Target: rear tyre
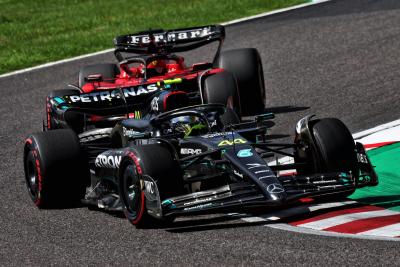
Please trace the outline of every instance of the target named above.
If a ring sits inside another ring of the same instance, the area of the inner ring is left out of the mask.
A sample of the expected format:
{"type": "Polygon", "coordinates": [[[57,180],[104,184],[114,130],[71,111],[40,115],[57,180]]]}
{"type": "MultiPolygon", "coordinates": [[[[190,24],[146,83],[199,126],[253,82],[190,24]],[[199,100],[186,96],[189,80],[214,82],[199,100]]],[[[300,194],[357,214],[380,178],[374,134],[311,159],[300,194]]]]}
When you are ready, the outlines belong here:
{"type": "Polygon", "coordinates": [[[68,129],[60,129],[51,131],[34,134],[28,137],[25,143],[24,152],[24,162],[25,180],[29,194],[36,206],[40,208],[64,207],[76,204],[78,201],[84,197],[86,186],[89,181],[89,170],[87,158],[81,150],[78,138],[72,130],[68,129]]]}
{"type": "Polygon", "coordinates": [[[129,221],[138,228],[160,226],[173,221],[173,218],[168,218],[164,220],[158,220],[148,214],[146,209],[144,188],[143,175],[148,175],[156,182],[159,192],[161,201],[167,198],[181,193],[183,189],[182,182],[182,174],[178,163],[173,157],[168,149],[158,144],[131,147],[128,156],[124,158],[121,164],[120,195],[125,207],[125,214],[129,221]]]}
{"type": "Polygon", "coordinates": [[[79,87],[81,87],[87,83],[85,80],[89,75],[99,74],[101,75],[103,80],[108,80],[113,79],[117,76],[116,75],[120,73],[119,69],[116,64],[109,63],[105,64],[100,64],[85,66],[80,69],[79,76],[79,87]]]}
{"type": "Polygon", "coordinates": [[[224,51],[222,52],[215,63],[216,67],[222,68],[232,73],[236,78],[238,85],[242,115],[256,115],[263,112],[265,107],[264,103],[265,97],[265,89],[263,71],[261,58],[256,48],[245,48],[243,49],[239,49],[224,51]]]}
{"type": "Polygon", "coordinates": [[[211,76],[207,77],[204,82],[203,91],[204,102],[211,104],[222,104],[227,106],[227,108],[233,110],[237,115],[238,118],[241,113],[240,101],[235,77],[230,73],[225,71],[211,76]]]}

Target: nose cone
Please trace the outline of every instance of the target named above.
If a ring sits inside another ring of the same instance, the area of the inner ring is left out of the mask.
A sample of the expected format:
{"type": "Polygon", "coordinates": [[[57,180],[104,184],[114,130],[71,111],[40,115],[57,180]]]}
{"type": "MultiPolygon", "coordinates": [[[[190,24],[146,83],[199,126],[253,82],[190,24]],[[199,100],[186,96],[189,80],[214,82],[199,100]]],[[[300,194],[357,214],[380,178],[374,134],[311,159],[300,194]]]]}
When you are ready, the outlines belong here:
{"type": "Polygon", "coordinates": [[[280,203],[285,201],[287,197],[287,195],[283,186],[279,183],[272,183],[266,186],[266,191],[268,192],[271,199],[272,200],[277,202],[280,203]]]}

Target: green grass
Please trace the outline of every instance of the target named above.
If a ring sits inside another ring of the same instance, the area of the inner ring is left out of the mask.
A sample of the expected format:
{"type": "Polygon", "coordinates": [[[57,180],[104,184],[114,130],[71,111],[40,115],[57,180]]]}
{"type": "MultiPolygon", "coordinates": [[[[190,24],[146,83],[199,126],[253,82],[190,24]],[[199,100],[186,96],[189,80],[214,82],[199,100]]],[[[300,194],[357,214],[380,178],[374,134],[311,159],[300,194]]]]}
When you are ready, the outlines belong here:
{"type": "Polygon", "coordinates": [[[52,61],[97,51],[113,47],[112,41],[115,36],[152,28],[169,28],[195,26],[218,23],[293,5],[308,2],[308,0],[229,0],[222,1],[212,0],[171,0],[167,1],[159,0],[117,0],[113,1],[105,0],[12,0],[0,0],[0,73],[3,73],[52,61]]]}

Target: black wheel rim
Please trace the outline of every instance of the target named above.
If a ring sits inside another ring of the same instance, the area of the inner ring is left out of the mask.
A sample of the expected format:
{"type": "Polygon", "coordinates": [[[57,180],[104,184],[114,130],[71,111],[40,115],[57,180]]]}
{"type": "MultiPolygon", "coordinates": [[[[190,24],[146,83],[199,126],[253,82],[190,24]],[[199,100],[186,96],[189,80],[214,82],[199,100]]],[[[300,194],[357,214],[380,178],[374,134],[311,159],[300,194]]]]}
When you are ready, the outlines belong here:
{"type": "Polygon", "coordinates": [[[27,155],[25,163],[25,177],[28,190],[33,200],[36,200],[38,196],[39,186],[39,179],[36,165],[36,161],[33,155],[32,151],[30,151],[27,155]]]}
{"type": "Polygon", "coordinates": [[[140,213],[141,205],[142,205],[141,200],[141,193],[140,180],[135,167],[130,165],[125,169],[123,177],[122,196],[124,204],[126,208],[126,214],[129,220],[135,220],[140,213]]]}

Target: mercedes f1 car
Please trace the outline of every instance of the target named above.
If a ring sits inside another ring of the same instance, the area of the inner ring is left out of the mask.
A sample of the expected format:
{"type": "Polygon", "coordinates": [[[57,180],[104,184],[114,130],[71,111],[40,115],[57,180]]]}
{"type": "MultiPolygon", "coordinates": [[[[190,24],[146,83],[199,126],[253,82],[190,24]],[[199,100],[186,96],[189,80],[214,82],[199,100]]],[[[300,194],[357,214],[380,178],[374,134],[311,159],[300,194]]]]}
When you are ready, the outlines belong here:
{"type": "MultiPolygon", "coordinates": [[[[123,119],[110,128],[93,129],[77,134],[70,129],[58,129],[35,134],[28,137],[25,143],[24,154],[25,179],[29,193],[36,206],[43,208],[71,203],[80,200],[87,205],[110,210],[123,210],[131,223],[137,226],[144,226],[158,222],[170,222],[177,216],[222,212],[232,212],[255,207],[276,208],[295,204],[305,200],[315,200],[327,198],[343,198],[354,192],[356,188],[377,185],[378,178],[361,144],[355,143],[347,127],[339,120],[334,118],[314,119],[309,116],[301,119],[296,126],[294,143],[278,143],[267,136],[268,125],[274,114],[257,115],[252,121],[239,122],[235,112],[221,104],[205,104],[180,108],[141,119],[123,119]],[[273,165],[268,163],[278,155],[288,156],[294,158],[294,163],[273,165]],[[280,175],[282,170],[296,170],[290,175],[280,175]]],[[[86,109],[92,115],[94,110],[86,109]]]]}
{"type": "Polygon", "coordinates": [[[115,37],[115,55],[119,64],[100,64],[82,67],[79,73],[79,81],[77,85],[70,85],[69,89],[56,90],[51,92],[47,98],[46,111],[47,117],[44,123],[44,128],[51,130],[55,129],[70,128],[79,133],[89,129],[111,126],[121,119],[121,114],[126,117],[125,106],[129,109],[127,116],[138,119],[145,117],[152,111],[162,112],[185,106],[210,103],[221,103],[235,110],[238,115],[254,115],[263,112],[265,93],[263,73],[260,55],[256,49],[250,48],[220,51],[225,37],[224,27],[220,25],[171,30],[153,30],[115,37]],[[206,62],[186,66],[183,57],[176,54],[204,46],[217,41],[218,47],[212,63],[206,62]],[[103,108],[103,114],[85,114],[89,119],[83,118],[84,110],[78,110],[82,106],[93,108],[103,108]],[[112,109],[116,106],[123,106],[123,109],[112,109]],[[75,109],[72,113],[70,108],[75,109]]]}

